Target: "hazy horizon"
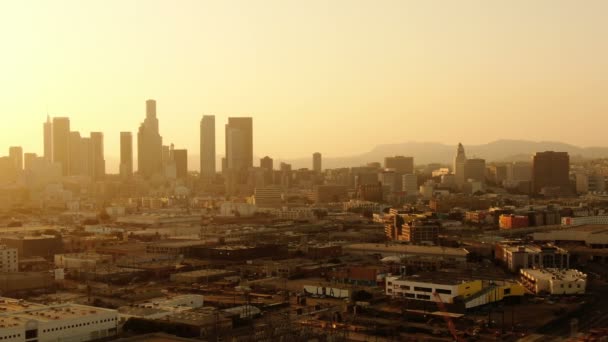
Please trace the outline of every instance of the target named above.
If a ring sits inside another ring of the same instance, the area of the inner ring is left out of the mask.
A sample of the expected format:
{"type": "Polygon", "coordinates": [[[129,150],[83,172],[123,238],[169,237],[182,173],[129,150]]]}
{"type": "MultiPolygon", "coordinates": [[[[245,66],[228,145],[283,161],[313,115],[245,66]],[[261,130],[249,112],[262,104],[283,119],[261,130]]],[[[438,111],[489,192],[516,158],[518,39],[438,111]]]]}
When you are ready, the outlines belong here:
{"type": "Polygon", "coordinates": [[[253,116],[254,154],[279,159],[303,158],[318,150],[328,157],[356,155],[377,145],[416,141],[435,141],[447,144],[475,145],[502,139],[566,142],[578,146],[605,146],[604,127],[608,126],[608,41],[607,2],[601,1],[514,1],[506,3],[478,1],[445,2],[441,1],[334,1],[291,1],[179,1],[179,6],[165,1],[8,1],[0,4],[0,37],[3,43],[0,112],[8,129],[0,138],[0,148],[6,152],[11,145],[23,146],[25,152],[42,153],[42,124],[47,116],[70,116],[72,129],[87,135],[91,131],[104,131],[106,160],[119,155],[119,131],[136,132],[145,115],[145,99],[157,99],[160,131],[165,143],[188,149],[191,155],[198,155],[199,121],[203,114],[216,115],[217,154],[224,154],[224,126],[229,116],[253,116]]]}

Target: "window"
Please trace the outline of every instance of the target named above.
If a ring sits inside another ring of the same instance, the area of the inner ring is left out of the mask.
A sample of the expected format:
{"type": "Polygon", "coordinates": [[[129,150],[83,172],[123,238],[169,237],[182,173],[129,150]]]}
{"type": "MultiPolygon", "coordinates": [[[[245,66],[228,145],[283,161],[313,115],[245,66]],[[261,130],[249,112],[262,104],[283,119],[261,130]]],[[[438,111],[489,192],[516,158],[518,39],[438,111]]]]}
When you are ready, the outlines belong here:
{"type": "Polygon", "coordinates": [[[452,294],[452,290],[446,289],[438,289],[440,288],[436,289],[436,292],[440,294],[446,294],[450,295],[452,294]]]}
{"type": "Polygon", "coordinates": [[[503,295],[510,295],[511,293],[511,289],[509,288],[505,288],[507,289],[504,289],[503,295]]]}
{"type": "Polygon", "coordinates": [[[400,288],[406,290],[410,290],[410,286],[405,285],[401,285],[400,288]]]}
{"type": "Polygon", "coordinates": [[[419,294],[417,296],[418,299],[430,300],[430,296],[429,295],[425,295],[419,294]]]}
{"type": "Polygon", "coordinates": [[[407,298],[415,298],[415,295],[411,293],[406,293],[405,296],[407,298]]]}
{"type": "Polygon", "coordinates": [[[432,292],[432,289],[431,288],[419,287],[414,287],[414,291],[423,292],[432,292]]]}
{"type": "Polygon", "coordinates": [[[25,338],[26,340],[28,339],[37,338],[38,336],[38,330],[36,329],[32,329],[30,330],[26,330],[25,334],[25,338]]]}

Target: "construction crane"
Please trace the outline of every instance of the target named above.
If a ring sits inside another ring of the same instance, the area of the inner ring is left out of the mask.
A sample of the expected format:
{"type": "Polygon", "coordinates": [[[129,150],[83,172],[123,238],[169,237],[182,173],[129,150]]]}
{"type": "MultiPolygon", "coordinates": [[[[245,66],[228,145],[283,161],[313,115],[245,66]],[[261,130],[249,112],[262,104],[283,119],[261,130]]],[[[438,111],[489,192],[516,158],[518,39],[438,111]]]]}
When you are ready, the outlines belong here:
{"type": "Polygon", "coordinates": [[[443,317],[447,324],[450,332],[455,341],[459,342],[463,342],[465,341],[461,338],[459,336],[455,326],[451,318],[448,314],[446,307],[441,297],[437,292],[433,292],[433,295],[436,300],[437,305],[439,308],[441,312],[441,316],[443,317]]]}

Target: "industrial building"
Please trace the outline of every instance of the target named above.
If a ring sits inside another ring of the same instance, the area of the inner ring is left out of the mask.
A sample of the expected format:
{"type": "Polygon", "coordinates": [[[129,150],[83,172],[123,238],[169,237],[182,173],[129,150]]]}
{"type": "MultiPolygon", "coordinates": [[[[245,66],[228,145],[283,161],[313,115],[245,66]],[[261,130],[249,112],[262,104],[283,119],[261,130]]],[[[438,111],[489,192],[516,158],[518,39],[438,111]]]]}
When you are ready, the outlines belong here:
{"type": "Polygon", "coordinates": [[[456,310],[464,310],[494,302],[500,301],[506,297],[513,296],[523,296],[524,292],[524,288],[519,284],[510,282],[492,282],[485,284],[482,280],[465,277],[445,272],[447,273],[432,273],[410,276],[397,276],[387,277],[385,287],[386,295],[395,298],[403,298],[414,301],[433,302],[441,302],[447,304],[454,304],[449,307],[456,310]]]}
{"type": "Polygon", "coordinates": [[[110,338],[117,335],[118,313],[114,310],[82,305],[72,304],[45,305],[26,302],[22,300],[9,298],[0,298],[0,340],[7,341],[91,341],[110,338]]]}
{"type": "Polygon", "coordinates": [[[261,244],[253,246],[239,245],[209,246],[193,247],[192,252],[192,256],[204,259],[229,260],[242,260],[268,257],[279,258],[287,256],[287,245],[269,244],[261,244]]]}
{"type": "Polygon", "coordinates": [[[215,281],[220,280],[226,277],[232,276],[236,274],[236,272],[227,270],[215,269],[202,269],[204,270],[199,270],[188,272],[175,273],[170,276],[170,280],[173,282],[188,284],[197,283],[201,282],[206,283],[215,281]]]}
{"type": "Polygon", "coordinates": [[[517,272],[523,268],[569,268],[569,254],[566,250],[553,245],[519,245],[497,244],[495,254],[495,258],[499,259],[511,272],[517,272]]]}
{"type": "Polygon", "coordinates": [[[428,259],[450,261],[457,263],[466,263],[469,252],[463,248],[457,248],[434,246],[424,246],[400,244],[385,244],[363,243],[342,246],[344,253],[371,255],[377,254],[383,257],[395,256],[400,258],[419,257],[423,257],[428,259]]]}
{"type": "Polygon", "coordinates": [[[17,272],[18,270],[19,263],[17,249],[15,248],[11,248],[5,245],[0,245],[0,272],[4,273],[9,272],[17,272]]]}
{"type": "Polygon", "coordinates": [[[575,269],[561,269],[548,268],[544,269],[520,269],[521,282],[527,289],[536,294],[566,295],[579,294],[584,294],[586,289],[587,275],[575,269]]]}

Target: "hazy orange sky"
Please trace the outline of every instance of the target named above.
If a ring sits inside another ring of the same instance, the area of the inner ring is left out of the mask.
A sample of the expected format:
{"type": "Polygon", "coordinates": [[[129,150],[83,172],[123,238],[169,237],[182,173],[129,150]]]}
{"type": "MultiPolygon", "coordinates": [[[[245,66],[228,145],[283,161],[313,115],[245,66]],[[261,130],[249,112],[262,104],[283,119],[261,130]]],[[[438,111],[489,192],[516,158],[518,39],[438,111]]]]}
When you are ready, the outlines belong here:
{"type": "Polygon", "coordinates": [[[105,132],[106,156],[118,156],[119,131],[136,131],[144,116],[145,99],[156,98],[163,142],[186,148],[198,155],[198,124],[202,114],[216,114],[218,153],[223,153],[223,126],[228,116],[254,116],[254,154],[282,158],[307,156],[317,150],[328,156],[357,154],[377,144],[415,140],[473,144],[504,138],[540,140],[559,140],[584,146],[607,145],[608,100],[608,1],[512,0],[508,1],[304,0],[180,1],[126,0],[48,1],[6,0],[0,2],[0,112],[2,116],[1,153],[6,154],[10,145],[22,145],[27,151],[42,153],[42,125],[47,111],[53,116],[70,116],[73,130],[105,132]]]}

